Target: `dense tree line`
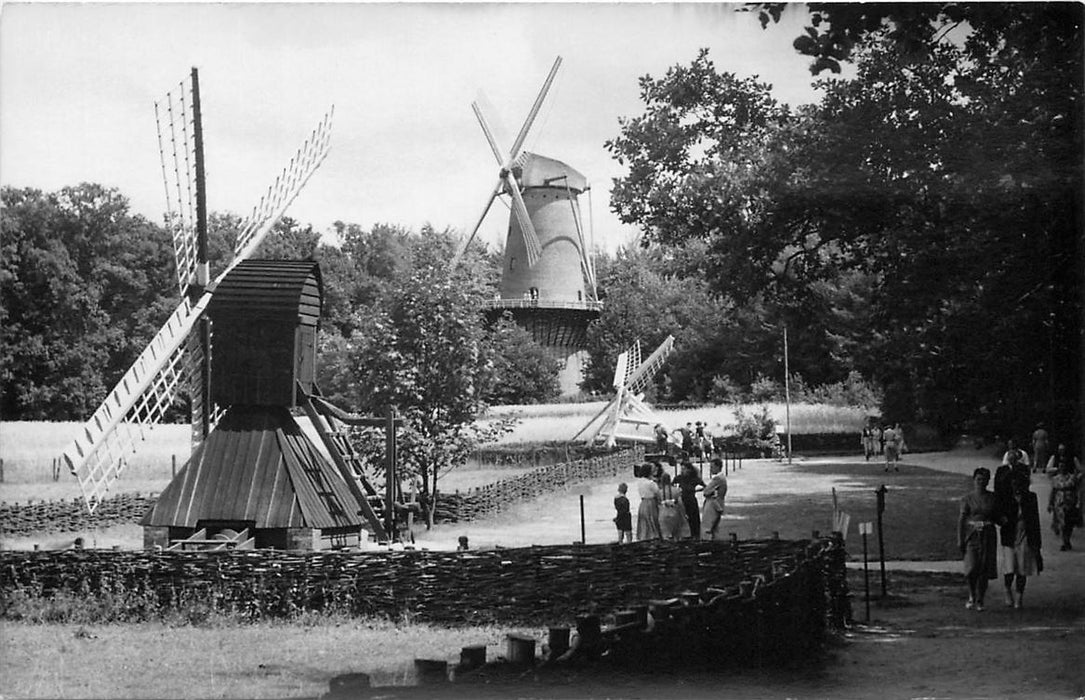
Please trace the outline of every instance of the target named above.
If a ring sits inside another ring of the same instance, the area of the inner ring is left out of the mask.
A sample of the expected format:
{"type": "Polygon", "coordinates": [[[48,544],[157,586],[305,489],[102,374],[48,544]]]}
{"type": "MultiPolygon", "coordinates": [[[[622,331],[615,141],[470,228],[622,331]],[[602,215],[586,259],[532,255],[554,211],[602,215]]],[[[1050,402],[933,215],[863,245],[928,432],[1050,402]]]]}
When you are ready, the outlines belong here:
{"type": "MultiPolygon", "coordinates": [[[[1080,434],[1082,231],[1082,6],[1071,4],[813,5],[807,32],[795,40],[796,49],[813,57],[812,72],[839,70],[840,61],[852,61],[855,77],[821,81],[824,98],[817,104],[794,110],[773,100],[768,84],[718,71],[704,50],[688,65],[673,66],[663,77],[640,79],[645,114],[625,120],[607,147],[629,172],[615,182],[612,207],[623,220],[643,228],[645,243],[663,257],[695,247],[679,276],[703,281],[727,304],[752,310],[769,324],[791,328],[804,372],[818,353],[823,358],[814,374],[857,370],[883,387],[888,418],[925,420],[947,429],[1026,432],[1036,420],[1047,420],[1061,435],[1080,434]]],[[[757,5],[767,26],[780,15],[782,4],[757,5]]]]}

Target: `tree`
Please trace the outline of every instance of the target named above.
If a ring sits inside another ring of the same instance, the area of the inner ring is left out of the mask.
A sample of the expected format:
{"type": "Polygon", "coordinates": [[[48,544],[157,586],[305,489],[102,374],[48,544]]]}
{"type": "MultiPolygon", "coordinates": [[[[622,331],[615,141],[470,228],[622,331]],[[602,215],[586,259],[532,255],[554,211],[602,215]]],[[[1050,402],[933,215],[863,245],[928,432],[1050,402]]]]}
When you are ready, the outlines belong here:
{"type": "Polygon", "coordinates": [[[0,345],[0,411],[8,420],[71,420],[84,418],[104,399],[106,392],[131,363],[178,302],[170,240],[165,230],[129,212],[128,200],[116,190],[86,183],[48,194],[32,188],[4,188],[0,261],[0,320],[5,330],[0,345]]]}
{"type": "Polygon", "coordinates": [[[400,441],[400,458],[405,470],[421,479],[427,524],[431,526],[439,476],[464,463],[479,441],[489,436],[473,424],[484,409],[494,371],[493,354],[487,343],[480,310],[480,288],[465,285],[443,264],[422,266],[395,280],[376,303],[359,311],[353,335],[347,340],[346,354],[353,380],[350,387],[353,405],[366,412],[382,414],[392,405],[405,420],[400,441]]]}
{"type": "Polygon", "coordinates": [[[507,314],[495,322],[489,330],[487,341],[493,352],[493,378],[485,398],[487,405],[514,405],[544,403],[557,398],[560,392],[558,377],[561,363],[532,339],[531,333],[518,325],[507,314]]]}
{"type": "Polygon", "coordinates": [[[949,429],[1023,430],[1027,422],[1043,417],[1068,432],[1080,378],[1081,237],[1081,9],[1061,6],[996,5],[991,11],[968,7],[963,38],[945,39],[958,17],[950,6],[925,6],[944,19],[919,33],[921,50],[904,40],[909,24],[903,14],[883,22],[887,6],[837,6],[838,31],[851,22],[854,40],[838,58],[855,61],[856,78],[825,83],[822,104],[792,112],[771,103],[764,86],[716,72],[703,51],[690,67],[671,69],[663,79],[642,78],[645,116],[623,121],[621,134],[607,145],[631,169],[615,186],[612,206],[626,222],[642,225],[649,243],[663,245],[706,244],[705,273],[716,289],[735,302],[759,297],[801,322],[834,317],[840,326],[816,343],[831,340],[847,363],[874,375],[886,390],[886,417],[927,419],[949,429]],[[832,293],[833,280],[860,280],[850,301],[832,293]],[[864,25],[877,12],[883,19],[864,25]]]}

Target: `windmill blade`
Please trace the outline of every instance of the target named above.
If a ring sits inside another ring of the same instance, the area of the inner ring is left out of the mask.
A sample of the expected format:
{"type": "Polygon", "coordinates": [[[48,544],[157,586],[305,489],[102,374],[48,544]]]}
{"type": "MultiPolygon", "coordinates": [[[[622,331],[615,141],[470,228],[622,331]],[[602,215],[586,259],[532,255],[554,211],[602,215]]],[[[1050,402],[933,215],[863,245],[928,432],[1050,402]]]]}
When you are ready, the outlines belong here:
{"type": "Polygon", "coordinates": [[[493,154],[496,160],[499,165],[504,165],[503,158],[500,149],[492,132],[477,102],[472,102],[471,107],[481,127],[493,154]]]}
{"type": "Polygon", "coordinates": [[[192,88],[181,82],[178,90],[167,93],[163,100],[154,102],[155,117],[166,204],[166,226],[170,233],[174,248],[177,277],[181,296],[185,296],[193,279],[197,262],[197,240],[195,203],[196,197],[195,154],[196,148],[191,103],[192,88]]]}
{"type": "Polygon", "coordinates": [[[542,247],[522,196],[518,183],[512,173],[508,172],[504,176],[505,181],[513,203],[513,209],[520,227],[525,242],[528,267],[533,267],[542,256],[542,247]]]}
{"type": "Polygon", "coordinates": [[[196,322],[203,313],[212,296],[207,292],[195,304],[185,298],[83,427],[79,435],[62,456],[72,474],[77,477],[89,511],[93,511],[125,466],[124,459],[158,422],[172,403],[180,387],[191,379],[187,375],[193,365],[185,360],[187,341],[196,322]]]}
{"type": "Polygon", "coordinates": [[[583,231],[580,208],[576,198],[573,196],[568,184],[568,179],[566,176],[566,195],[571,207],[572,217],[576,229],[579,245],[581,270],[585,278],[593,292],[593,298],[596,285],[594,269],[591,263],[588,250],[588,244],[583,231]]]}
{"type": "Polygon", "coordinates": [[[612,385],[617,389],[621,389],[624,385],[628,373],[627,371],[629,359],[629,351],[620,353],[617,359],[614,377],[612,385]]]}
{"type": "Polygon", "coordinates": [[[648,385],[655,374],[661,367],[672,350],[674,345],[674,337],[670,334],[663,343],[642,363],[632,372],[626,382],[626,389],[633,393],[640,393],[648,385]]]}
{"type": "Polygon", "coordinates": [[[218,276],[216,283],[222,279],[236,264],[250,256],[300,192],[308,180],[325,159],[330,147],[331,122],[334,111],[333,106],[298,150],[279,176],[269,188],[243,224],[235,246],[235,257],[225,271],[218,276]]]}
{"type": "Polygon", "coordinates": [[[450,267],[455,267],[464,254],[475,237],[490,209],[494,200],[498,197],[504,185],[504,179],[499,179],[495,187],[492,191],[482,211],[470,233],[458,248],[450,263],[450,267]]]}
{"type": "Polygon", "coordinates": [[[561,56],[558,56],[555,61],[546,80],[535,101],[528,116],[523,125],[513,144],[509,154],[508,163],[516,159],[523,144],[532,125],[535,120],[562,62],[561,56]]]}

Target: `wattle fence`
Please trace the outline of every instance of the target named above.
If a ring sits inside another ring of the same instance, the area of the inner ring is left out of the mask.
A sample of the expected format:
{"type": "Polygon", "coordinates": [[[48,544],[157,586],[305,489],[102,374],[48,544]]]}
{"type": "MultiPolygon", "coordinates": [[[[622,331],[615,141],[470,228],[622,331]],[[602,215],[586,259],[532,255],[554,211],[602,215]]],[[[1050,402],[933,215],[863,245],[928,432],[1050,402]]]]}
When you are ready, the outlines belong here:
{"type": "MultiPolygon", "coordinates": [[[[438,493],[435,522],[462,522],[490,516],[518,502],[536,498],[544,493],[603,476],[631,475],[633,465],[644,457],[640,446],[620,452],[546,466],[461,493],[438,493]]],[[[124,524],[137,523],[154,504],[157,496],[153,494],[122,494],[103,499],[93,515],[88,513],[81,499],[44,501],[21,504],[0,503],[0,535],[13,536],[84,531],[124,524]]]]}
{"type": "Polygon", "coordinates": [[[166,618],[170,613],[191,612],[192,606],[245,619],[288,619],[305,610],[434,622],[449,625],[497,624],[593,627],[600,636],[592,644],[644,636],[648,611],[657,623],[653,646],[698,658],[707,650],[727,654],[716,659],[787,659],[810,653],[830,629],[841,629],[850,616],[842,541],[835,537],[816,540],[727,542],[648,542],[632,544],[539,546],[476,552],[334,552],[292,553],[268,550],[203,553],[93,550],[0,553],[0,617],[19,620],[45,600],[66,596],[91,609],[111,611],[131,622],[166,618]]]}

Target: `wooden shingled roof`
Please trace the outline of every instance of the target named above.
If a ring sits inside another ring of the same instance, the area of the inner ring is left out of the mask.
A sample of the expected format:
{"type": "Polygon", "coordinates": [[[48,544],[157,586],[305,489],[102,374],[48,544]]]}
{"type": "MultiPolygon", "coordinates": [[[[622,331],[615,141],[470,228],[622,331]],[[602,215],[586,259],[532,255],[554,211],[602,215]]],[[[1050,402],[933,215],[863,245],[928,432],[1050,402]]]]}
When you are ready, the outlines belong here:
{"type": "Polygon", "coordinates": [[[255,521],[255,528],[328,528],[357,527],[362,524],[356,501],[338,473],[317,450],[285,407],[235,407],[230,408],[215,428],[158,498],[156,504],[140,523],[146,527],[196,527],[199,520],[230,520],[255,521]]]}
{"type": "Polygon", "coordinates": [[[243,318],[296,318],[308,325],[315,325],[320,317],[323,298],[322,278],[318,264],[314,261],[279,260],[249,260],[241,261],[215,288],[208,312],[214,320],[233,313],[243,318]]]}

